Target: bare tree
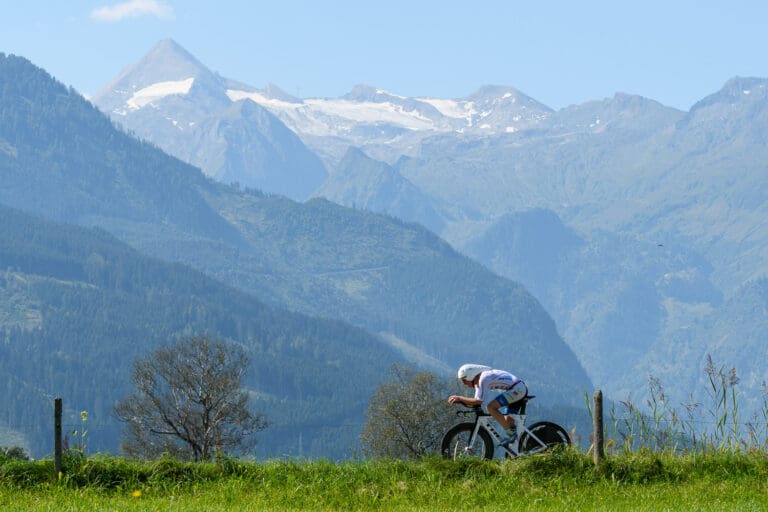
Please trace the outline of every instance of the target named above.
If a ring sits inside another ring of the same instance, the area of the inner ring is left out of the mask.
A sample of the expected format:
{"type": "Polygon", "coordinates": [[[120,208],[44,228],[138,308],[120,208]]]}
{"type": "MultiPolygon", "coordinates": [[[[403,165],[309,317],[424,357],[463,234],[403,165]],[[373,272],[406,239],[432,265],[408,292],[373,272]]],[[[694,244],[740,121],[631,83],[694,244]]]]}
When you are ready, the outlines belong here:
{"type": "Polygon", "coordinates": [[[267,426],[264,418],[251,412],[248,406],[248,394],[240,385],[249,363],[247,356],[239,346],[204,336],[183,337],[173,345],[160,348],[147,357],[135,361],[132,377],[135,393],[116,404],[115,411],[118,419],[126,423],[123,440],[123,451],[132,456],[153,457],[166,453],[198,461],[210,459],[214,454],[235,452],[250,447],[255,441],[254,434],[267,426]]]}
{"type": "Polygon", "coordinates": [[[361,442],[364,452],[371,455],[405,458],[424,456],[430,453],[439,453],[442,436],[456,420],[455,411],[446,401],[452,390],[450,383],[431,372],[418,372],[399,365],[394,365],[391,370],[393,381],[380,386],[375,394],[370,400],[366,414],[367,420],[361,435],[361,442]]]}

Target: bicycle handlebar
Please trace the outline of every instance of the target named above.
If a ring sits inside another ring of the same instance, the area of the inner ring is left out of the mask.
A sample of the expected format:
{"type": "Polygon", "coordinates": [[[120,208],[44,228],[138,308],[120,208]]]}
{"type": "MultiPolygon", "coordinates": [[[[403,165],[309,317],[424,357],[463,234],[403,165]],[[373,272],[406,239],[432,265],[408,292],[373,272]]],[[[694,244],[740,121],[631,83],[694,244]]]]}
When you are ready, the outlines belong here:
{"type": "Polygon", "coordinates": [[[463,404],[457,404],[467,408],[464,410],[460,410],[456,412],[456,416],[475,414],[479,416],[485,416],[490,415],[484,411],[480,405],[471,406],[467,406],[463,404]]]}
{"type": "MultiPolygon", "coordinates": [[[[466,410],[460,410],[456,412],[457,416],[464,415],[476,414],[478,416],[490,416],[490,414],[484,410],[481,405],[468,406],[460,402],[456,402],[455,405],[465,406],[466,410]]],[[[519,401],[514,404],[521,404],[522,409],[521,414],[525,415],[525,408],[529,400],[535,398],[535,395],[527,395],[519,401]]]]}

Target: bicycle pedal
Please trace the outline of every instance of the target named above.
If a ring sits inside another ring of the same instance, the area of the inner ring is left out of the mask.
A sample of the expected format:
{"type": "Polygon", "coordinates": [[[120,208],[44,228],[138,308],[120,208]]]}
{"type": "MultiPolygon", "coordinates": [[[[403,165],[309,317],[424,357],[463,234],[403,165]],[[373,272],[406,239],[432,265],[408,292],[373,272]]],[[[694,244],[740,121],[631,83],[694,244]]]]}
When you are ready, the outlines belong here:
{"type": "Polygon", "coordinates": [[[505,447],[506,448],[510,446],[508,445],[513,445],[515,444],[517,440],[517,436],[515,434],[514,436],[508,437],[504,439],[503,439],[499,442],[499,446],[505,447]]]}

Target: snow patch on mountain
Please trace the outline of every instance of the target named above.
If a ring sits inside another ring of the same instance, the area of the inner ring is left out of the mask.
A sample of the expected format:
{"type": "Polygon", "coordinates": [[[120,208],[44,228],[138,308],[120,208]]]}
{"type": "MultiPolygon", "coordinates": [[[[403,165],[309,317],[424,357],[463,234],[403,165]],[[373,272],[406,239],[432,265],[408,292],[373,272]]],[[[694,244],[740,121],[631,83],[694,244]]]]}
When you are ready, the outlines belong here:
{"type": "Polygon", "coordinates": [[[469,127],[472,123],[472,116],[476,115],[477,113],[474,102],[459,101],[448,99],[426,98],[419,98],[419,101],[429,104],[436,108],[441,114],[447,117],[458,119],[465,119],[469,127]]]}
{"type": "Polygon", "coordinates": [[[127,107],[131,110],[137,110],[162,98],[171,95],[184,95],[188,94],[194,82],[194,78],[191,77],[184,80],[159,82],[136,91],[126,102],[127,107]]]}
{"type": "Polygon", "coordinates": [[[433,129],[433,122],[414,110],[409,111],[401,106],[388,102],[377,103],[371,102],[356,102],[344,100],[329,100],[309,99],[304,102],[316,110],[352,120],[357,122],[374,123],[380,122],[397,124],[414,130],[433,129]]]}
{"type": "Polygon", "coordinates": [[[306,99],[299,102],[291,102],[267,97],[258,92],[229,89],[225,92],[232,101],[248,99],[270,110],[294,129],[300,127],[302,132],[320,136],[333,135],[341,131],[352,129],[352,125],[357,123],[376,124],[393,124],[409,130],[417,131],[437,129],[433,120],[424,116],[416,110],[408,110],[401,105],[389,102],[355,101],[340,99],[306,99]]]}
{"type": "Polygon", "coordinates": [[[292,102],[274,98],[269,98],[258,92],[254,91],[246,91],[230,89],[226,91],[227,96],[233,101],[237,101],[245,99],[249,99],[254,102],[270,109],[291,110],[299,107],[303,104],[300,102],[292,102]]]}

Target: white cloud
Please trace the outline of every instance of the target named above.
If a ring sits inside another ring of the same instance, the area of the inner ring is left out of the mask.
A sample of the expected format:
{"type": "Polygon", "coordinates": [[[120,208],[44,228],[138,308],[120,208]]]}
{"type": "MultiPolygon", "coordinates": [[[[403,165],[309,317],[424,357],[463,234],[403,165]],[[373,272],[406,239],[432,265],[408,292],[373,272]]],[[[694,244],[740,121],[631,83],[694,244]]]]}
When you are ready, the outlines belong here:
{"type": "Polygon", "coordinates": [[[91,18],[97,21],[108,22],[115,22],[120,21],[126,18],[148,15],[156,16],[161,19],[174,19],[174,13],[173,8],[161,1],[157,0],[130,0],[109,6],[101,7],[92,11],[91,18]]]}

